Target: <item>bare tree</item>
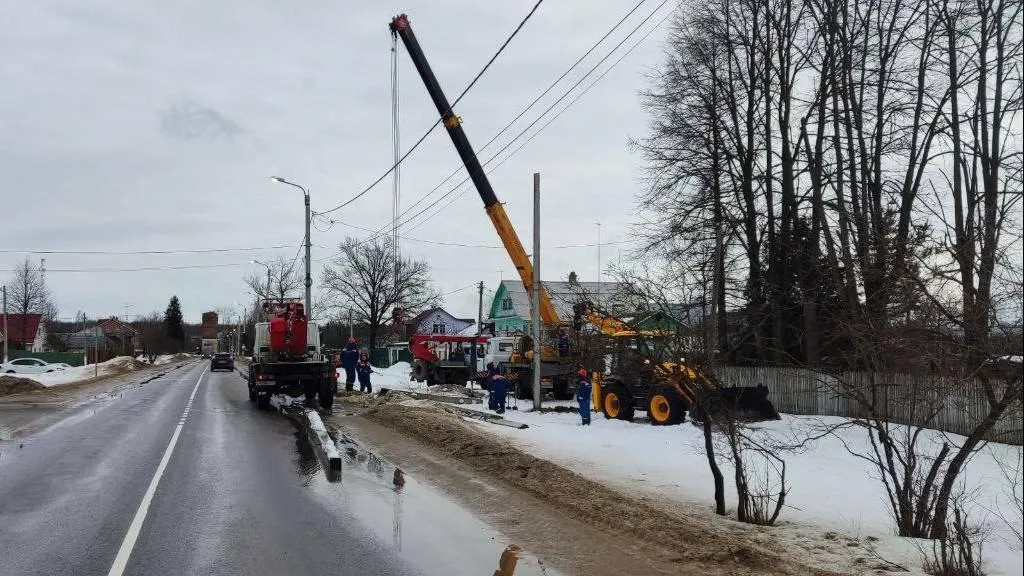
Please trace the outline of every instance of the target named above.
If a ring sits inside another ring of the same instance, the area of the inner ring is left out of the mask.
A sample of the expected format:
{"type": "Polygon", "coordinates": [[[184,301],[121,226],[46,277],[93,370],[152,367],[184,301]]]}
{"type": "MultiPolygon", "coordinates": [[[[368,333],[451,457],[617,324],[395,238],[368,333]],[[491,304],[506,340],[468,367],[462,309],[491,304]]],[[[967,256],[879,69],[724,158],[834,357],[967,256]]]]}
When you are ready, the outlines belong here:
{"type": "Polygon", "coordinates": [[[369,347],[376,347],[382,327],[391,316],[393,309],[399,307],[411,313],[417,312],[440,301],[440,295],[431,282],[429,264],[402,258],[397,261],[389,239],[377,238],[367,242],[348,237],[339,247],[339,253],[324,270],[323,279],[324,293],[336,311],[353,310],[356,322],[368,324],[370,333],[369,347]]]}
{"type": "Polygon", "coordinates": [[[260,300],[271,300],[279,302],[288,299],[300,296],[302,292],[303,282],[298,259],[289,259],[284,256],[278,255],[275,259],[265,263],[267,269],[261,268],[257,271],[251,272],[244,277],[245,283],[260,300]]]}
{"type": "MultiPolygon", "coordinates": [[[[15,270],[13,279],[9,287],[8,294],[9,301],[13,310],[23,315],[34,313],[43,314],[48,319],[57,315],[56,308],[51,302],[50,295],[40,268],[27,257],[15,270]]],[[[28,340],[31,335],[27,334],[20,335],[23,342],[28,340]]],[[[27,329],[27,323],[23,323],[23,330],[27,329]]]]}

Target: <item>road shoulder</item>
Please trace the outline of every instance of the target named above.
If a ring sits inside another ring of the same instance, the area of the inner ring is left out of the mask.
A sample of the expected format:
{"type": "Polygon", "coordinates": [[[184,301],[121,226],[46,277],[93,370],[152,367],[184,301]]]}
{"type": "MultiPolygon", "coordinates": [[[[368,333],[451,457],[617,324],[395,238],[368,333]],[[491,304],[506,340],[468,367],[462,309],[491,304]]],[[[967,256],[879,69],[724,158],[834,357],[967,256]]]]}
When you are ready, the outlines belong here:
{"type": "Polygon", "coordinates": [[[13,440],[46,426],[58,420],[69,411],[96,400],[108,397],[128,389],[142,385],[147,381],[188,364],[188,362],[176,362],[162,365],[148,366],[128,373],[103,375],[97,378],[25,392],[0,396],[0,442],[13,440]]]}
{"type": "Polygon", "coordinates": [[[765,538],[755,542],[726,527],[718,526],[624,495],[554,464],[519,451],[502,440],[470,427],[458,416],[436,406],[406,401],[405,405],[385,403],[368,409],[343,403],[328,422],[335,430],[356,436],[458,500],[523,546],[567,573],[585,573],[589,575],[633,573],[652,574],[698,573],[712,575],[764,574],[768,575],[829,574],[785,559],[784,551],[765,538]]]}

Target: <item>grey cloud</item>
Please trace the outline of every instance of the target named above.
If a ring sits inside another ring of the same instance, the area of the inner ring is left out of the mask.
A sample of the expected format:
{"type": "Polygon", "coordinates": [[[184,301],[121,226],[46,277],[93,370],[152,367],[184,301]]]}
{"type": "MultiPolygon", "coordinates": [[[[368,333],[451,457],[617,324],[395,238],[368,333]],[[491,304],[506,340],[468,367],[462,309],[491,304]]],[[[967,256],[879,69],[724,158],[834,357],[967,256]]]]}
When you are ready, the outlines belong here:
{"type": "Polygon", "coordinates": [[[242,131],[237,124],[219,112],[209,107],[204,106],[190,99],[182,98],[161,114],[160,119],[161,133],[168,138],[185,141],[202,140],[218,140],[222,138],[231,140],[242,131]]]}

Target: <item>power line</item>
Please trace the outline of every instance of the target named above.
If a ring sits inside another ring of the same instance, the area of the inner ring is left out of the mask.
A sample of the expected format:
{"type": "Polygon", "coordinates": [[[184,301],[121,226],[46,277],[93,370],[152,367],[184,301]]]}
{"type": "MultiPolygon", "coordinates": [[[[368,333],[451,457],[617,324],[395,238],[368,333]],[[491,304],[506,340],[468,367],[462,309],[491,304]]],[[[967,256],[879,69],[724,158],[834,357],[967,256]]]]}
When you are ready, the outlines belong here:
{"type": "MultiPolygon", "coordinates": [[[[198,265],[166,266],[141,267],[129,268],[78,268],[54,269],[48,268],[47,273],[73,273],[126,272],[159,271],[167,271],[197,269],[207,269],[246,266],[249,262],[242,263],[229,263],[198,265]]],[[[9,270],[10,273],[15,270],[9,270]]]]}
{"type": "MultiPolygon", "coordinates": [[[[557,78],[540,93],[511,120],[478,150],[474,152],[474,156],[484,151],[525,115],[588,57],[631,16],[648,0],[640,0],[608,30],[581,56],[557,78]]],[[[465,167],[461,163],[457,167],[428,192],[415,201],[398,216],[399,224],[401,219],[418,205],[431,196],[465,167]]],[[[457,186],[461,186],[469,180],[466,176],[457,186]]],[[[583,79],[591,73],[584,74],[583,79]]],[[[374,233],[379,234],[380,230],[374,233]]],[[[546,110],[541,117],[547,112],[546,110]]],[[[394,221],[389,226],[393,225],[394,221]]]]}
{"type": "MultiPolygon", "coordinates": [[[[396,169],[429,135],[442,122],[439,117],[414,144],[408,151],[404,154],[383,174],[372,183],[350,199],[330,209],[319,212],[323,214],[328,214],[338,210],[354,202],[374,188],[396,169]]],[[[532,8],[494,54],[449,107],[454,108],[466,95],[516,36],[540,6],[543,0],[538,0],[532,8]]]]}
{"type": "MultiPolygon", "coordinates": [[[[514,144],[578,87],[585,80],[591,75],[650,20],[669,0],[663,0],[604,56],[535,119],[499,150],[484,162],[485,167],[492,163],[499,156],[514,144]]],[[[594,86],[611,70],[650,36],[672,14],[671,10],[655,25],[593,81],[527,139],[497,164],[489,169],[488,173],[492,172],[507,161],[551,124],[594,86]]],[[[464,190],[446,204],[439,206],[438,202],[454,193],[470,180],[466,176],[454,187],[435,201],[404,221],[403,224],[407,224],[432,208],[438,209],[434,212],[409,229],[413,230],[444,210],[471,188],[464,190]]]]}
{"type": "Polygon", "coordinates": [[[0,249],[1,254],[24,254],[35,255],[39,254],[60,255],[149,255],[182,254],[224,253],[237,252],[246,252],[292,248],[296,245],[278,245],[274,246],[207,249],[150,250],[124,251],[96,250],[32,250],[0,249]]]}
{"type": "MultiPolygon", "coordinates": [[[[582,55],[557,78],[540,93],[511,120],[474,153],[477,154],[487,149],[546,96],[590,55],[632,15],[648,0],[640,0],[623,16],[582,55]]],[[[460,163],[457,167],[428,192],[415,201],[404,211],[395,217],[393,223],[398,221],[417,205],[424,201],[443,186],[462,170],[464,169],[464,165],[460,163]]],[[[463,183],[468,179],[463,179],[463,183]]]]}
{"type": "MultiPolygon", "coordinates": [[[[401,239],[410,241],[436,245],[469,248],[500,249],[504,249],[504,246],[500,245],[471,244],[465,243],[438,241],[402,235],[401,239]]],[[[583,243],[585,244],[564,245],[545,247],[545,250],[577,248],[592,247],[597,246],[597,243],[583,243]]],[[[332,221],[343,226],[367,232],[376,233],[377,231],[367,228],[355,225],[342,221],[332,221]]],[[[604,241],[599,244],[603,245],[610,245],[637,242],[637,238],[628,240],[612,241],[604,241]]]]}
{"type": "MultiPolygon", "coordinates": [[[[663,0],[577,81],[525,128],[482,164],[486,167],[496,159],[542,119],[627,42],[631,38],[667,4],[669,0],[663,0]]],[[[486,173],[490,173],[502,165],[537,136],[588,92],[626,57],[638,47],[671,16],[675,8],[664,16],[635,43],[543,125],[486,173]]],[[[457,192],[470,178],[464,177],[460,182],[430,205],[404,220],[401,224],[407,224],[434,207],[442,200],[457,192]]],[[[432,214],[415,225],[414,229],[435,216],[449,206],[471,188],[467,188],[432,214]]],[[[627,19],[643,2],[640,2],[590,49],[588,54],[627,19]]],[[[391,227],[393,223],[389,223],[359,242],[360,244],[372,241],[381,236],[383,230],[391,227]]],[[[442,185],[441,184],[419,199],[403,212],[403,216],[424,200],[442,185]]],[[[326,260],[335,256],[338,252],[317,261],[326,260]]],[[[509,127],[516,120],[512,121],[499,134],[509,127]]],[[[527,106],[527,110],[533,106],[534,102],[527,106]]],[[[448,176],[442,183],[450,178],[454,173],[448,176]]]]}

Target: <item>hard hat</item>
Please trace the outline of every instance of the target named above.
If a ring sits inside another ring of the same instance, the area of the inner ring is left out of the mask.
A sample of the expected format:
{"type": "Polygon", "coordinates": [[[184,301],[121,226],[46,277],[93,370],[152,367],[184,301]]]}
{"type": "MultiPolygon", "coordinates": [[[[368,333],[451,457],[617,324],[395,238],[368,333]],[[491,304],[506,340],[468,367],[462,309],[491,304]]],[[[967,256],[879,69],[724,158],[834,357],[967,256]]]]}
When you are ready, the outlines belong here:
{"type": "Polygon", "coordinates": [[[587,369],[580,369],[578,372],[579,376],[584,377],[586,377],[588,374],[586,370],[587,369]]]}
{"type": "Polygon", "coordinates": [[[348,340],[348,343],[356,343],[356,339],[354,337],[350,337],[348,340]]]}

